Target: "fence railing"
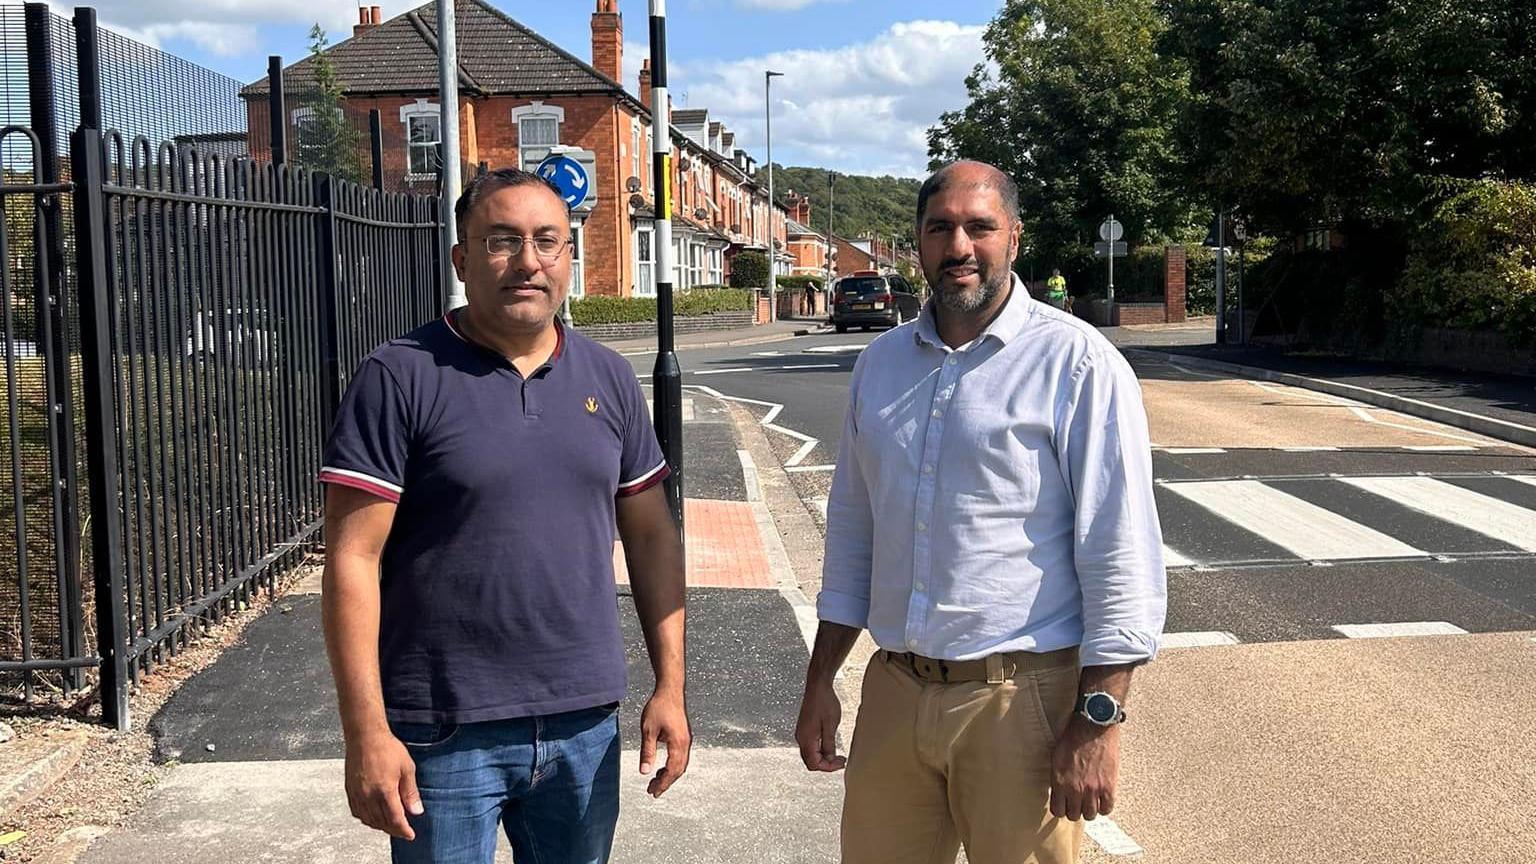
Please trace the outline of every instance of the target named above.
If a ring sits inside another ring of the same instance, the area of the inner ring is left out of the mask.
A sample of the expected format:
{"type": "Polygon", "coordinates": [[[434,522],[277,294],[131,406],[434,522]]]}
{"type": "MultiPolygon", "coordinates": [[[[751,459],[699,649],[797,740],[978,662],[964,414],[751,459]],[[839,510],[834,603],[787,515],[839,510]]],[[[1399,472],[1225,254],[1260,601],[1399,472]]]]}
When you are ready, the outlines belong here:
{"type": "Polygon", "coordinates": [[[349,373],[371,348],[439,315],[444,299],[438,198],[386,193],[301,169],[233,156],[218,142],[101,131],[101,70],[93,17],[76,15],[80,123],[67,141],[67,159],[54,148],[57,98],[35,99],[46,128],[7,127],[0,136],[0,195],[7,217],[1,241],[7,412],[0,420],[4,534],[16,547],[15,564],[0,563],[0,698],[33,699],[37,688],[80,689],[89,668],[99,668],[103,720],[126,729],[128,691],[138,676],[177,651],[205,625],[274,583],[317,538],[323,512],[317,472],[323,441],[349,373]],[[10,264],[20,238],[31,244],[26,273],[10,264]]]}

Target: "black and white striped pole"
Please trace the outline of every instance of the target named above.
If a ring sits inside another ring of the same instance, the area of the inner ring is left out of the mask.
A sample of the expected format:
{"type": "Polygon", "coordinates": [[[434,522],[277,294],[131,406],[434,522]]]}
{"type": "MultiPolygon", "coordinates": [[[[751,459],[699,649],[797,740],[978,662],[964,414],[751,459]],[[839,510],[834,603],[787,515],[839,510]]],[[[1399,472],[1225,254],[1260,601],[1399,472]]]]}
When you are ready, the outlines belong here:
{"type": "Polygon", "coordinates": [[[674,344],[674,329],[671,155],[670,123],[668,95],[665,0],[650,0],[650,46],[651,54],[654,187],[656,191],[656,214],[655,237],[657,270],[658,354],[653,376],[654,394],[654,418],[660,445],[671,471],[665,486],[668,502],[680,532],[683,528],[684,474],[682,439],[682,402],[681,371],[674,344]]]}

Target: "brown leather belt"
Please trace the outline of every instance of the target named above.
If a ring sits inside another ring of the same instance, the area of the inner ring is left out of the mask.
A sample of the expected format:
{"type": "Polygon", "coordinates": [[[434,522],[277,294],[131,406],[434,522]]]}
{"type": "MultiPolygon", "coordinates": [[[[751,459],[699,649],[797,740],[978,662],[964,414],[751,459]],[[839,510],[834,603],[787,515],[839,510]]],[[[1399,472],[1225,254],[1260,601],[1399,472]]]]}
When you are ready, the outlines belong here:
{"type": "Polygon", "coordinates": [[[886,661],[908,670],[917,678],[932,683],[950,683],[983,681],[991,683],[1002,683],[1022,672],[1072,665],[1077,662],[1078,650],[1076,646],[1045,653],[1025,652],[1007,652],[967,661],[940,660],[905,652],[882,651],[886,661]]]}

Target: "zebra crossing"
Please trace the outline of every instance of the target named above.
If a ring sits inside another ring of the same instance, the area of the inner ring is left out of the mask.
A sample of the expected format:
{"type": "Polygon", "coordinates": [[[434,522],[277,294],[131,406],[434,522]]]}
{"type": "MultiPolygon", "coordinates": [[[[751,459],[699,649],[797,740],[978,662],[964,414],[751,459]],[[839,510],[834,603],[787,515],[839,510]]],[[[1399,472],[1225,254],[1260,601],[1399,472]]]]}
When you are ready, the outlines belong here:
{"type": "Polygon", "coordinates": [[[1212,569],[1257,566],[1430,559],[1446,561],[1470,558],[1518,558],[1536,555],[1536,475],[1466,474],[1355,476],[1158,480],[1157,497],[1165,537],[1165,563],[1168,568],[1212,569]]]}

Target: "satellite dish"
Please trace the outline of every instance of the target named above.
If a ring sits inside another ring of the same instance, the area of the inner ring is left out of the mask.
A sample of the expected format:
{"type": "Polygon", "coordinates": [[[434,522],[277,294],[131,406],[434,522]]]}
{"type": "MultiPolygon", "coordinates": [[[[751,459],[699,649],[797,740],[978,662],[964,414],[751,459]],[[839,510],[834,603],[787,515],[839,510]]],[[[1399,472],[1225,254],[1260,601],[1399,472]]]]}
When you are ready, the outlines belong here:
{"type": "Polygon", "coordinates": [[[636,193],[640,191],[642,184],[640,178],[631,176],[626,182],[626,190],[632,193],[636,193]]]}
{"type": "Polygon", "coordinates": [[[682,157],[679,161],[679,169],[683,171],[687,171],[691,169],[692,163],[688,157],[682,157]]]}
{"type": "Polygon", "coordinates": [[[646,199],[640,194],[632,194],[629,200],[630,206],[638,209],[646,205],[646,199]]]}
{"type": "Polygon", "coordinates": [[[701,207],[696,209],[694,212],[694,218],[701,221],[707,217],[707,210],[701,207]]]}

